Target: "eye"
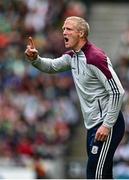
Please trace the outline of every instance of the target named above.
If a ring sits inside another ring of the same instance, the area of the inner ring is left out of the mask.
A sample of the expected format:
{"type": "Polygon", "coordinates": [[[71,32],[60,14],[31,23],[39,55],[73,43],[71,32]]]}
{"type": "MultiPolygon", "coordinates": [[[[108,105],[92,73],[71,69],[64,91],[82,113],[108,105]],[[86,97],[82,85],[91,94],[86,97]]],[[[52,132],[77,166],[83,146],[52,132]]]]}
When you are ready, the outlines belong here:
{"type": "Polygon", "coordinates": [[[72,31],[72,29],[67,27],[62,28],[63,31],[72,31]]]}

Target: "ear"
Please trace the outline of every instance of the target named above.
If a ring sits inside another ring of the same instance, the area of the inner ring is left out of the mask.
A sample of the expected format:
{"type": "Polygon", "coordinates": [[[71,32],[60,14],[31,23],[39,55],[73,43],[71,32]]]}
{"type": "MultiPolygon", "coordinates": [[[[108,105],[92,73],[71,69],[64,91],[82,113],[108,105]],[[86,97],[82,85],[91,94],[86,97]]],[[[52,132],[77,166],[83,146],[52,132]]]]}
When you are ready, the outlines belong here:
{"type": "Polygon", "coordinates": [[[82,38],[84,36],[84,32],[82,31],[80,31],[80,37],[82,38]]]}

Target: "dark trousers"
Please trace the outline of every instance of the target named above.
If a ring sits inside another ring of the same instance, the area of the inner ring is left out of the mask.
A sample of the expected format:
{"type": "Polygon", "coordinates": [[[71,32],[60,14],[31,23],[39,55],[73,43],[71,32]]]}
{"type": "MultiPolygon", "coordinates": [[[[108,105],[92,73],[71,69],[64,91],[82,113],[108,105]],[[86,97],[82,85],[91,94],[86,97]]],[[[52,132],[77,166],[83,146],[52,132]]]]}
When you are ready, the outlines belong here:
{"type": "Polygon", "coordinates": [[[119,144],[124,134],[125,127],[124,120],[122,113],[120,111],[118,118],[107,139],[105,142],[98,141],[94,142],[95,135],[97,130],[101,125],[101,124],[98,125],[88,130],[87,135],[87,151],[88,155],[87,170],[86,175],[88,180],[89,179],[112,179],[113,177],[112,168],[113,170],[113,158],[115,151],[119,144]]]}

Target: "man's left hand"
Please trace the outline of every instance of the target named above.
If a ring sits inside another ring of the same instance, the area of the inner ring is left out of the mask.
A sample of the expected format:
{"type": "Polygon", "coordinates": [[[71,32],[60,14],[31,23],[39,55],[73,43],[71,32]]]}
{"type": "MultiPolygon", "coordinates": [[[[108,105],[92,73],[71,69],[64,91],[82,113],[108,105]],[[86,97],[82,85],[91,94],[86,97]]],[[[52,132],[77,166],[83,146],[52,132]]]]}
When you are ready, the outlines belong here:
{"type": "Polygon", "coordinates": [[[107,138],[110,132],[110,128],[108,127],[103,126],[105,125],[101,125],[98,129],[96,133],[95,140],[98,141],[106,141],[107,138]]]}

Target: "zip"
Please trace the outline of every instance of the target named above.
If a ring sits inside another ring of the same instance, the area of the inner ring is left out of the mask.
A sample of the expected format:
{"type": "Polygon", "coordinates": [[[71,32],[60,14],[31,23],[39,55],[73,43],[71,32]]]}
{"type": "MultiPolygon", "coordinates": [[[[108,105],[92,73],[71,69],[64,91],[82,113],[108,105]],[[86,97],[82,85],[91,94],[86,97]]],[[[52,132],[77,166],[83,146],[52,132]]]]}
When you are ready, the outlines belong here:
{"type": "Polygon", "coordinates": [[[78,75],[79,73],[79,61],[78,54],[76,52],[77,60],[77,65],[78,75]]]}
{"type": "Polygon", "coordinates": [[[98,98],[98,104],[100,112],[100,117],[102,117],[102,109],[100,104],[100,100],[98,98]]]}

